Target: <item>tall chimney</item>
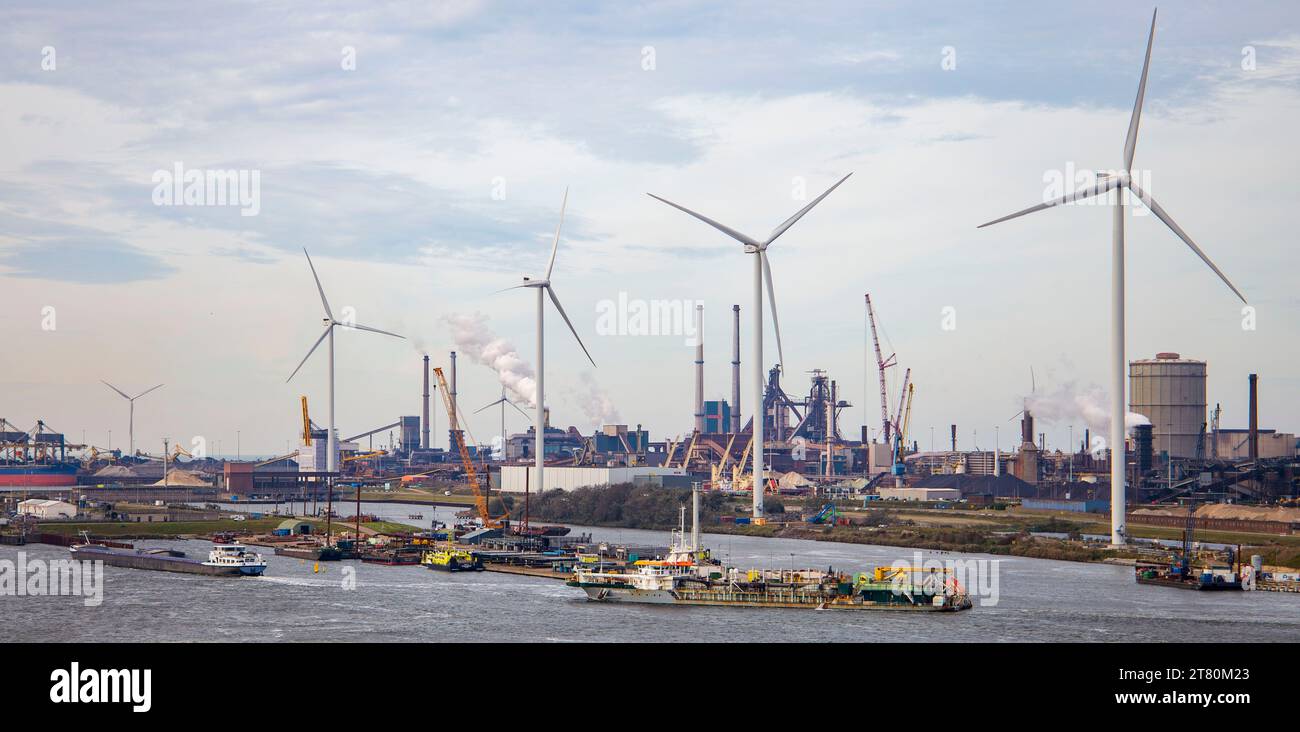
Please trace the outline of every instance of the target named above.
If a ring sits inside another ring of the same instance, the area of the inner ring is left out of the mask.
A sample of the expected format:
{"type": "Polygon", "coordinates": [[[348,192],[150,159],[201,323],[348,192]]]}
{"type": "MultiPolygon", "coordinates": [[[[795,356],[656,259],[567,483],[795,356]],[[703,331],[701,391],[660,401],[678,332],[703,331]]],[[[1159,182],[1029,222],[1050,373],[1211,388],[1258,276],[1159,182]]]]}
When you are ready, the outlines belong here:
{"type": "Polygon", "coordinates": [[[1257,374],[1251,373],[1249,377],[1249,459],[1253,461],[1259,458],[1257,385],[1258,379],[1257,374]]]}
{"type": "Polygon", "coordinates": [[[703,391],[704,375],[703,366],[704,362],[703,329],[703,305],[696,305],[696,337],[697,341],[695,365],[695,431],[704,433],[704,400],[703,391]]]}
{"type": "Polygon", "coordinates": [[[738,434],[741,430],[740,395],[740,306],[736,303],[733,307],[733,343],[732,380],[731,431],[738,434]]]}
{"type": "Polygon", "coordinates": [[[456,433],[459,429],[458,422],[457,391],[457,359],[455,351],[450,351],[450,390],[449,397],[452,408],[450,417],[449,432],[449,447],[456,445],[456,433]]]}
{"type": "Polygon", "coordinates": [[[429,377],[430,373],[429,358],[426,353],[423,357],[423,382],[422,405],[422,424],[421,447],[426,450],[430,448],[430,386],[429,377]]]}
{"type": "Polygon", "coordinates": [[[952,452],[957,452],[957,425],[953,424],[951,426],[951,448],[952,452]]]}

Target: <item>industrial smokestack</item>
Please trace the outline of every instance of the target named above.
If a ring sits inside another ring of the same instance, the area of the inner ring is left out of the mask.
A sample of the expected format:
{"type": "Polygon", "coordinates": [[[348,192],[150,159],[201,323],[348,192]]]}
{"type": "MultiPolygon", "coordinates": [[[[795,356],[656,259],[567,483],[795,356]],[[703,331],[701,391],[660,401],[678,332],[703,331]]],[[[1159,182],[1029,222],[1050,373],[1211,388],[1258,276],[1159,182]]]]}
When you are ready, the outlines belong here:
{"type": "Polygon", "coordinates": [[[704,433],[704,400],[703,391],[704,375],[703,318],[703,305],[696,305],[696,326],[697,340],[695,366],[695,431],[704,433]]]}
{"type": "Polygon", "coordinates": [[[741,430],[740,392],[740,306],[736,303],[733,307],[733,348],[732,371],[732,399],[731,412],[732,418],[731,431],[738,434],[741,430]]]}
{"type": "Polygon", "coordinates": [[[957,452],[957,425],[953,424],[951,426],[951,448],[952,452],[957,452]]]}
{"type": "Polygon", "coordinates": [[[421,447],[426,450],[430,448],[430,385],[429,378],[430,374],[429,359],[427,354],[423,356],[423,382],[422,405],[422,424],[421,447]]]}
{"type": "Polygon", "coordinates": [[[449,447],[456,444],[456,434],[458,430],[457,382],[457,355],[455,351],[450,351],[450,390],[449,397],[452,408],[450,417],[449,432],[449,447]]]}
{"type": "Polygon", "coordinates": [[[1249,459],[1253,461],[1259,458],[1257,386],[1258,378],[1257,374],[1251,373],[1249,377],[1249,436],[1248,440],[1249,450],[1249,459]]]}

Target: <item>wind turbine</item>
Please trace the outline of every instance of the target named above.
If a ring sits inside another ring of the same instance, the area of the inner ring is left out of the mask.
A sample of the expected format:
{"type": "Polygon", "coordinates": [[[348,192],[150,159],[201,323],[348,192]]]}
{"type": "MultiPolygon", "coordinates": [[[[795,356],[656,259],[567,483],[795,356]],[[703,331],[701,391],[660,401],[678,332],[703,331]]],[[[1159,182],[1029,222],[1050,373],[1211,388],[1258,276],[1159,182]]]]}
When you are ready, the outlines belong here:
{"type": "Polygon", "coordinates": [[[544,395],[544,299],[548,296],[594,368],[595,363],[574,328],[553,289],[550,280],[555,262],[567,200],[568,187],[566,187],[562,203],[559,222],[556,229],[552,249],[544,277],[536,279],[524,275],[522,284],[506,289],[533,288],[538,292],[536,301],[537,355],[535,430],[535,467],[537,475],[537,490],[545,491],[545,484],[543,480],[544,460],[545,401],[544,395]]]}
{"type": "Polygon", "coordinates": [[[746,253],[754,255],[753,300],[754,333],[751,366],[753,373],[752,402],[755,406],[752,422],[754,447],[752,451],[754,483],[753,498],[753,517],[763,517],[764,464],[764,437],[763,422],[765,410],[763,406],[764,370],[762,346],[763,336],[763,282],[766,278],[767,291],[778,348],[779,364],[783,372],[784,361],[770,266],[766,253],[767,247],[853,174],[849,173],[811,202],[774,229],[765,240],[760,241],[684,207],[653,194],[648,195],[700,220],[743,244],[746,253]]]}
{"type": "Polygon", "coordinates": [[[505,450],[506,433],[505,426],[505,406],[508,404],[514,408],[527,418],[529,415],[525,412],[516,404],[507,398],[505,389],[503,386],[501,396],[498,400],[484,406],[473,413],[477,414],[493,406],[501,404],[501,424],[502,456],[504,460],[505,450]]]}
{"type": "Polygon", "coordinates": [[[1127,188],[1135,196],[1178,237],[1245,303],[1245,297],[1162,207],[1133,181],[1132,168],[1153,43],[1156,17],[1153,13],[1143,68],[1123,150],[1123,169],[1116,174],[1100,174],[1093,185],[981,225],[981,228],[1031,213],[1116,190],[1116,200],[1113,207],[1113,222],[1111,296],[1111,425],[1110,436],[1111,460],[1112,544],[1121,545],[1126,542],[1125,507],[1125,337],[1125,268],[1124,264],[1125,230],[1123,189],[1127,188]]]}
{"type": "Polygon", "coordinates": [[[338,471],[337,439],[335,428],[335,365],[334,328],[339,327],[368,331],[400,338],[405,336],[358,324],[341,322],[334,318],[317,274],[305,247],[303,250],[317,286],[325,314],[323,321],[325,328],[321,335],[287,379],[286,384],[295,376],[323,340],[328,339],[329,416],[329,422],[327,436],[327,473],[334,473],[338,471]]]}
{"type": "Polygon", "coordinates": [[[129,446],[128,455],[134,455],[133,434],[134,401],[155,390],[165,385],[159,384],[138,394],[133,397],[128,395],[116,387],[101,379],[101,382],[120,395],[129,402],[129,446]]]}

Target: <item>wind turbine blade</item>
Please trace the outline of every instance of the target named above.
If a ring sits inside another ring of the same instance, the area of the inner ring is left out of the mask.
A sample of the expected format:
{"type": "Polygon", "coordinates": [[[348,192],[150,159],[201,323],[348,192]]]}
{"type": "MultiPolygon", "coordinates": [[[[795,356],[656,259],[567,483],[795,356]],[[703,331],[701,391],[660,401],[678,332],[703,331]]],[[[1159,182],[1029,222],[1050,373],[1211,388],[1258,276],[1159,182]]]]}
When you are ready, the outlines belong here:
{"type": "Polygon", "coordinates": [[[1245,303],[1247,302],[1245,297],[1197,245],[1190,237],[1157,202],[1135,184],[1130,182],[1129,187],[1138,198],[1186,244],[1206,265],[1210,267],[1229,288],[1245,303]]]}
{"type": "Polygon", "coordinates": [[[309,350],[302,360],[286,380],[286,384],[294,377],[312,354],[321,343],[329,334],[333,324],[327,325],[322,334],[309,350]]]}
{"type": "Polygon", "coordinates": [[[1106,176],[1097,178],[1094,184],[1051,201],[1044,202],[1012,214],[981,224],[976,228],[983,228],[1048,208],[1073,202],[1104,193],[1116,187],[1120,183],[1117,176],[1106,176]]]}
{"type": "Polygon", "coordinates": [[[526,418],[532,419],[532,415],[530,415],[515,403],[511,401],[507,400],[506,403],[513,407],[522,415],[526,418]]]}
{"type": "Polygon", "coordinates": [[[822,194],[815,199],[772,231],[767,241],[769,244],[781,235],[845,181],[853,173],[849,173],[839,180],[822,194]]]}
{"type": "Polygon", "coordinates": [[[763,272],[766,282],[766,287],[772,318],[773,325],[776,335],[778,350],[779,364],[784,374],[784,364],[783,351],[779,321],[775,300],[770,264],[766,254],[766,250],[760,250],[759,255],[761,259],[763,272]]]}
{"type": "Polygon", "coordinates": [[[500,399],[488,404],[472,413],[476,414],[479,413],[489,408],[497,405],[501,403],[505,399],[500,399]]]}
{"type": "Polygon", "coordinates": [[[594,367],[596,366],[592,358],[581,340],[563,308],[558,298],[551,287],[547,286],[545,289],[554,305],[586,355],[594,367]]]}
{"type": "Polygon", "coordinates": [[[567,201],[568,187],[566,186],[562,203],[559,221],[556,228],[552,249],[546,270],[545,279],[549,280],[552,272],[556,257],[562,224],[564,219],[565,209],[567,205],[567,201]]]}
{"type": "Polygon", "coordinates": [[[121,391],[121,390],[105,381],[101,380],[101,383],[103,383],[110,388],[129,401],[131,398],[125,393],[121,391]]]}
{"type": "Polygon", "coordinates": [[[304,247],[303,251],[307,258],[310,267],[327,316],[331,320],[333,320],[332,312],[326,298],[324,291],[309,255],[304,247]]]}
{"type": "Polygon", "coordinates": [[[1153,14],[1142,72],[1134,107],[1128,129],[1124,151],[1124,170],[1131,170],[1137,139],[1140,119],[1148,77],[1149,66],[1151,57],[1157,11],[1153,10],[1153,14]]]}
{"type": "Polygon", "coordinates": [[[492,293],[493,294],[499,294],[510,290],[517,289],[521,289],[527,287],[527,285],[522,284],[503,288],[492,293]]]}
{"type": "Polygon", "coordinates": [[[752,246],[756,248],[761,247],[761,243],[746,235],[698,213],[655,195],[646,193],[651,197],[675,208],[696,218],[722,232],[734,239],[744,244],[752,246]]]}
{"type": "Polygon", "coordinates": [[[406,337],[397,334],[367,326],[358,324],[352,324],[340,323],[339,325],[345,328],[349,328],[382,334],[402,339],[406,337]]]}
{"type": "Polygon", "coordinates": [[[159,384],[139,394],[132,399],[138,399],[147,394],[165,385],[163,384],[159,384]]]}

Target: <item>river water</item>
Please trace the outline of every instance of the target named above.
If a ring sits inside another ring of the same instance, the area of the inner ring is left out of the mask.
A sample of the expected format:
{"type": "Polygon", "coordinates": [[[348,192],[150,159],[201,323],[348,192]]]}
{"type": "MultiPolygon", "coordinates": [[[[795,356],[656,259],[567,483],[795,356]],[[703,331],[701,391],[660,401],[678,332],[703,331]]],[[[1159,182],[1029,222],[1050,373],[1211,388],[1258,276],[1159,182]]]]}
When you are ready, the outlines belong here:
{"type": "MultiPolygon", "coordinates": [[[[1204,593],[1134,584],[1131,567],[1009,557],[924,553],[925,558],[1000,559],[997,602],[960,613],[823,612],[802,610],[616,605],[588,602],[580,591],[553,580],[486,572],[446,574],[415,567],[393,567],[347,562],[314,563],[267,553],[268,569],[265,577],[230,579],[105,567],[103,605],[87,608],[80,597],[0,597],[0,642],[93,641],[482,641],[527,642],[793,641],[810,642],[863,641],[1208,641],[1241,642],[1300,641],[1300,596],[1277,593],[1204,593]]],[[[745,567],[827,567],[854,571],[913,559],[911,549],[705,534],[703,543],[730,564],[745,567]]],[[[458,509],[363,502],[362,512],[426,527],[431,519],[448,521],[458,509]],[[412,513],[424,514],[422,522],[407,519],[412,513]]],[[[669,542],[663,532],[577,527],[598,540],[662,546],[669,542]]],[[[16,561],[20,550],[28,560],[67,558],[67,549],[42,545],[0,546],[0,560],[16,561]]],[[[192,556],[204,556],[211,543],[199,541],[148,541],[136,545],[177,547],[192,556]]],[[[338,509],[351,514],[351,503],[338,509]]]]}

